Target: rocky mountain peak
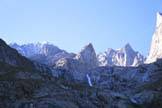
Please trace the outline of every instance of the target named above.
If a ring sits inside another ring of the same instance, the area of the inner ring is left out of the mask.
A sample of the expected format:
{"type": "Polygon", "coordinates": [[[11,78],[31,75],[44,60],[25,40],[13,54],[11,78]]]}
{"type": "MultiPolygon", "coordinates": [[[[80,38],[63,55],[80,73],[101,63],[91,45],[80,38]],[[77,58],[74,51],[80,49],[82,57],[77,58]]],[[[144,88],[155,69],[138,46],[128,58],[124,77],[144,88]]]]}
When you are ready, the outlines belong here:
{"type": "Polygon", "coordinates": [[[156,23],[156,27],[157,27],[161,26],[159,25],[162,24],[162,13],[158,12],[157,11],[157,15],[156,18],[157,16],[156,23]]]}
{"type": "Polygon", "coordinates": [[[66,52],[67,51],[63,50],[56,46],[51,43],[47,42],[41,42],[36,43],[30,43],[21,45],[15,44],[10,44],[10,46],[18,51],[19,53],[33,61],[35,61],[39,63],[44,64],[51,66],[53,66],[57,60],[59,60],[61,58],[72,58],[76,55],[75,54],[66,52]]]}
{"type": "Polygon", "coordinates": [[[11,44],[10,45],[11,47],[17,49],[19,53],[20,53],[24,56],[28,57],[29,58],[33,56],[38,55],[51,56],[51,55],[53,56],[58,53],[64,51],[60,49],[56,46],[55,46],[52,44],[48,42],[41,43],[37,42],[39,43],[33,43],[35,44],[31,43],[21,45],[15,44],[17,43],[11,44]]]}
{"type": "Polygon", "coordinates": [[[161,13],[157,13],[157,19],[156,28],[152,38],[152,41],[150,51],[148,57],[146,61],[146,63],[150,63],[155,62],[158,58],[162,58],[162,14],[161,13]]]}
{"type": "Polygon", "coordinates": [[[77,54],[75,58],[89,67],[96,67],[98,64],[96,53],[94,49],[92,44],[90,43],[88,43],[85,47],[84,46],[78,54],[77,54]]]}
{"type": "Polygon", "coordinates": [[[0,39],[0,44],[1,48],[2,46],[6,46],[7,45],[4,40],[0,39]]]}
{"type": "Polygon", "coordinates": [[[127,43],[123,48],[123,49],[128,50],[133,50],[133,49],[129,43],[127,43]]]}
{"type": "Polygon", "coordinates": [[[45,55],[46,56],[50,55],[54,55],[58,53],[58,52],[62,52],[60,51],[62,50],[52,44],[48,43],[46,43],[42,45],[42,48],[41,53],[45,55]]]}
{"type": "Polygon", "coordinates": [[[142,63],[143,63],[144,59],[144,57],[140,54],[138,52],[134,51],[130,44],[129,43],[127,44],[122,48],[116,50],[110,49],[110,48],[105,51],[104,53],[100,53],[98,56],[98,59],[100,66],[115,66],[113,65],[120,66],[137,66],[142,63]]]}
{"type": "Polygon", "coordinates": [[[110,48],[108,48],[108,50],[107,48],[105,52],[109,53],[114,52],[114,49],[110,48]]]}
{"type": "Polygon", "coordinates": [[[11,43],[10,46],[17,47],[18,47],[20,46],[16,43],[11,43]]]}
{"type": "Polygon", "coordinates": [[[133,49],[129,43],[127,43],[121,50],[122,53],[125,53],[125,55],[130,56],[131,56],[135,55],[136,51],[133,49]]]}
{"type": "Polygon", "coordinates": [[[89,43],[83,47],[80,52],[81,53],[85,52],[90,50],[94,52],[95,51],[92,44],[93,43],[89,43]]]}

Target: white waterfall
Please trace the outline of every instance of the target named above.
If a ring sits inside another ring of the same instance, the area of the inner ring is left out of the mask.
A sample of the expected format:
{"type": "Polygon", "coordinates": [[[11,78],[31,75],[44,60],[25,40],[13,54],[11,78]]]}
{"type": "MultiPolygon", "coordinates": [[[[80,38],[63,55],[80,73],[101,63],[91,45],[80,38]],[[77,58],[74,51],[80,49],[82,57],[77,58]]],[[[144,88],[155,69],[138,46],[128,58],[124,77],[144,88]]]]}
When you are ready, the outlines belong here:
{"type": "Polygon", "coordinates": [[[93,87],[92,86],[92,84],[90,76],[87,74],[86,77],[87,77],[89,86],[93,87]]]}

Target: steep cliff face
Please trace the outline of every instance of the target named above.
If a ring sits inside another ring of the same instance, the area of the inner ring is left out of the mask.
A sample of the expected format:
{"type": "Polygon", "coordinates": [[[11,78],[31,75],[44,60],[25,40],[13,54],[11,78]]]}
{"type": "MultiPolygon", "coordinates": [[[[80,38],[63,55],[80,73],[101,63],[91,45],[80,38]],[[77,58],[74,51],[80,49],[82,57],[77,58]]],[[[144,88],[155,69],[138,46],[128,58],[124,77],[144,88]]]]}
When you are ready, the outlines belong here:
{"type": "Polygon", "coordinates": [[[75,59],[76,59],[87,66],[89,68],[93,68],[98,66],[98,62],[96,54],[92,44],[90,43],[84,47],[76,56],[75,59]]]}
{"type": "Polygon", "coordinates": [[[100,64],[100,66],[137,66],[143,63],[144,61],[144,57],[138,52],[134,51],[130,45],[131,44],[127,44],[122,48],[117,50],[111,49],[110,48],[103,53],[99,54],[98,56],[98,60],[100,64]]]}
{"type": "Polygon", "coordinates": [[[76,53],[76,56],[72,58],[63,58],[58,60],[55,65],[55,68],[63,69],[65,72],[65,74],[63,76],[67,79],[74,80],[85,81],[86,77],[86,75],[90,69],[98,67],[98,63],[95,51],[91,43],[90,43],[83,48],[82,49],[77,55],[76,53]]]}
{"type": "Polygon", "coordinates": [[[149,54],[147,59],[146,62],[146,63],[150,63],[155,62],[158,58],[162,58],[162,14],[161,13],[157,13],[157,18],[155,31],[152,38],[152,41],[149,54]]]}

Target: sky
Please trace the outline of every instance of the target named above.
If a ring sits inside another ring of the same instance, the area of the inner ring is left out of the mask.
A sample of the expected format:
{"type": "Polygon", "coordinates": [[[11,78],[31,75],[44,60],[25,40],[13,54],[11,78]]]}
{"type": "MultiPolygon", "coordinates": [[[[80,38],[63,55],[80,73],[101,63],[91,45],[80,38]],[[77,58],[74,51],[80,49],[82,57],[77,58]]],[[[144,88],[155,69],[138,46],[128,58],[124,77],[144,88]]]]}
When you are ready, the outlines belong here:
{"type": "Polygon", "coordinates": [[[138,51],[145,55],[148,54],[153,33],[155,29],[156,17],[156,12],[162,12],[162,0],[0,0],[0,38],[4,39],[8,43],[15,42],[20,44],[33,42],[34,43],[47,41],[57,46],[70,52],[77,52],[86,44],[91,42],[94,46],[97,53],[102,52],[109,48],[117,49],[123,47],[126,43],[130,43],[133,48],[138,51]]]}

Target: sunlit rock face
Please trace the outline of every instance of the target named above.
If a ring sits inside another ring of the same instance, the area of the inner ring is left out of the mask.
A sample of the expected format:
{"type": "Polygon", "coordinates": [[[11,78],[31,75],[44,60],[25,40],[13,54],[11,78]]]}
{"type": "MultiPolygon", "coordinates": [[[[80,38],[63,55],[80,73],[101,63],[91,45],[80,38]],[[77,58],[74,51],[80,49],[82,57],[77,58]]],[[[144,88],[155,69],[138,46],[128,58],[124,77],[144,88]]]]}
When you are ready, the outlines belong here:
{"type": "Polygon", "coordinates": [[[146,63],[150,63],[155,62],[158,58],[162,58],[162,14],[161,13],[157,13],[157,18],[155,31],[153,35],[152,40],[150,51],[148,57],[146,61],[146,63]]]}
{"type": "Polygon", "coordinates": [[[37,44],[32,43],[20,45],[16,44],[17,43],[10,44],[11,47],[17,49],[19,53],[20,53],[24,56],[29,57],[31,57],[35,55],[46,55],[44,56],[54,55],[62,51],[62,50],[52,44],[48,42],[43,42],[45,43],[35,43],[37,44]]]}
{"type": "Polygon", "coordinates": [[[137,66],[141,64],[143,64],[145,58],[138,52],[134,51],[131,46],[130,44],[126,44],[123,48],[115,50],[114,49],[110,49],[110,48],[103,53],[100,53],[98,56],[99,65],[102,66],[137,66]]]}
{"type": "Polygon", "coordinates": [[[98,62],[96,54],[92,44],[90,43],[88,44],[83,48],[81,50],[76,56],[75,59],[79,61],[83,64],[87,66],[89,68],[93,68],[98,66],[98,62]]]}
{"type": "Polygon", "coordinates": [[[65,58],[59,59],[56,63],[54,67],[55,68],[64,69],[62,70],[66,71],[64,77],[65,75],[66,79],[74,80],[78,80],[82,81],[86,79],[86,76],[89,70],[94,68],[98,67],[98,62],[96,54],[92,44],[90,43],[88,44],[84,47],[81,50],[77,55],[76,53],[76,56],[72,58],[65,58]]]}
{"type": "Polygon", "coordinates": [[[31,43],[27,44],[19,45],[15,43],[14,44],[10,44],[11,47],[16,49],[19,53],[28,58],[39,63],[48,65],[49,66],[53,66],[57,60],[58,60],[62,58],[71,58],[75,56],[75,54],[66,52],[66,51],[61,49],[54,45],[48,42],[44,42],[46,43],[39,43],[35,44],[31,43]]]}

